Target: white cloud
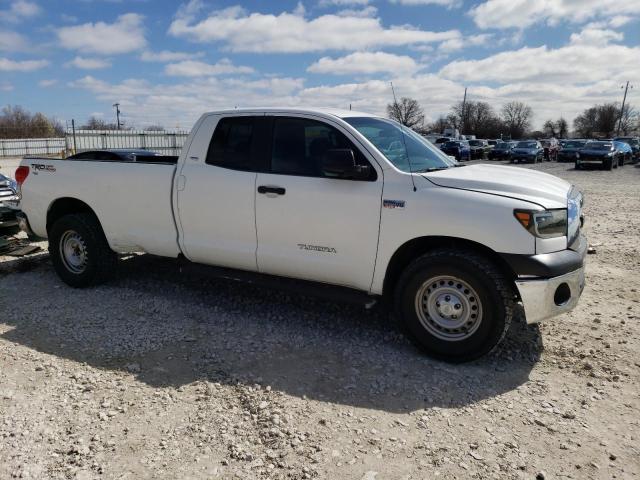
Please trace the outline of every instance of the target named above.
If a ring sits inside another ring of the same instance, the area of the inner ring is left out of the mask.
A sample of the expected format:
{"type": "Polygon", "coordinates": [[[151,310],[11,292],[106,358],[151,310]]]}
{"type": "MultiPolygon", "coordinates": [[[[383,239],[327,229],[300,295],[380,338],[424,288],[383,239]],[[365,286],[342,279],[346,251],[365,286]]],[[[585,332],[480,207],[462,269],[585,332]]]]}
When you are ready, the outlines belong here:
{"type": "Polygon", "coordinates": [[[183,52],[179,52],[164,50],[159,52],[147,51],[142,52],[139,59],[145,62],[156,62],[160,63],[175,62],[204,57],[204,52],[197,52],[193,53],[183,52]]]}
{"type": "Polygon", "coordinates": [[[391,54],[383,52],[357,52],[338,58],[323,57],[309,67],[307,71],[314,73],[318,73],[338,75],[387,73],[401,74],[416,71],[419,67],[413,58],[407,56],[391,54]]]}
{"type": "Polygon", "coordinates": [[[624,15],[635,15],[640,14],[640,2],[636,0],[488,0],[472,8],[469,13],[478,27],[485,29],[490,28],[525,28],[539,22],[546,22],[553,25],[561,21],[576,22],[580,23],[595,17],[620,17],[624,15]]]}
{"type": "Polygon", "coordinates": [[[615,41],[622,41],[624,37],[623,33],[613,30],[600,28],[596,25],[587,25],[580,33],[572,33],[570,37],[570,43],[576,45],[582,45],[603,46],[615,41]]]}
{"type": "Polygon", "coordinates": [[[15,61],[5,58],[0,57],[0,71],[13,72],[31,72],[45,67],[50,63],[46,60],[35,60],[15,61]]]}
{"type": "Polygon", "coordinates": [[[463,5],[462,0],[389,0],[393,3],[399,4],[407,6],[413,6],[436,5],[443,6],[449,8],[457,8],[463,5]]]}
{"type": "Polygon", "coordinates": [[[346,17],[368,17],[372,18],[377,16],[378,12],[377,8],[371,5],[370,5],[360,9],[346,9],[340,10],[335,13],[337,16],[346,17]]]}
{"type": "Polygon", "coordinates": [[[6,51],[13,52],[28,50],[27,39],[22,35],[12,31],[0,30],[0,51],[6,51]]]}
{"type": "Polygon", "coordinates": [[[464,37],[454,38],[441,43],[438,48],[438,53],[447,54],[461,50],[466,47],[479,46],[485,46],[493,38],[493,34],[478,34],[464,37]]]}
{"type": "Polygon", "coordinates": [[[364,6],[369,4],[371,0],[320,0],[319,6],[323,7],[332,6],[364,6]]]}
{"type": "Polygon", "coordinates": [[[57,32],[60,41],[63,47],[84,52],[109,55],[128,53],[146,47],[146,42],[142,25],[143,17],[132,12],[118,17],[115,23],[109,24],[104,22],[88,23],[81,25],[60,28],[57,32]]]}
{"type": "Polygon", "coordinates": [[[0,82],[0,91],[7,92],[13,91],[14,89],[13,85],[11,83],[5,82],[0,82]]]}
{"type": "Polygon", "coordinates": [[[14,0],[10,5],[8,9],[4,10],[0,10],[0,20],[7,21],[7,22],[16,23],[21,21],[38,15],[41,11],[40,7],[36,3],[25,0],[14,0]]]}
{"type": "Polygon", "coordinates": [[[311,19],[292,13],[284,12],[278,15],[257,13],[250,13],[238,6],[214,12],[204,19],[199,21],[191,14],[187,15],[180,12],[169,28],[169,33],[174,36],[187,38],[199,42],[222,42],[226,49],[237,52],[265,52],[294,53],[333,50],[360,50],[384,46],[405,46],[443,41],[461,36],[457,30],[434,32],[415,29],[407,26],[383,27],[380,19],[356,16],[324,15],[311,19]]]}
{"type": "Polygon", "coordinates": [[[502,84],[513,82],[565,82],[569,84],[581,84],[615,78],[640,78],[640,47],[630,47],[619,45],[598,46],[578,44],[572,44],[556,49],[551,49],[545,46],[535,48],[525,47],[518,50],[502,52],[479,60],[463,60],[453,61],[440,70],[440,74],[445,77],[466,82],[498,82],[502,84]]]}
{"type": "Polygon", "coordinates": [[[55,79],[44,79],[40,81],[39,80],[38,85],[43,88],[48,88],[53,86],[57,84],[57,80],[55,79]]]}
{"type": "Polygon", "coordinates": [[[177,76],[194,77],[244,73],[252,73],[254,70],[250,67],[234,65],[229,59],[223,59],[215,64],[211,64],[199,61],[191,60],[186,60],[181,62],[169,64],[165,66],[165,74],[172,76],[177,76]]]}
{"type": "Polygon", "coordinates": [[[111,66],[111,62],[103,59],[97,58],[89,58],[78,56],[76,56],[73,60],[66,63],[65,66],[72,67],[89,70],[102,69],[107,68],[111,66]]]}

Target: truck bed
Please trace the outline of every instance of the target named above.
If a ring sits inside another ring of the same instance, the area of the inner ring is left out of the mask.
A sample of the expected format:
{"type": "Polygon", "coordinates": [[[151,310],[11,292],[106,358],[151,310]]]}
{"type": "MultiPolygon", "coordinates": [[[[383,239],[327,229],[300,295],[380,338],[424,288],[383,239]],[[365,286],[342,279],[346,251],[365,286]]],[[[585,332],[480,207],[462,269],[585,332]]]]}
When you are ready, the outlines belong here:
{"type": "Polygon", "coordinates": [[[89,205],[100,221],[111,248],[118,252],[140,251],[170,257],[177,257],[180,252],[177,241],[177,232],[172,210],[172,186],[176,165],[171,157],[152,157],[155,161],[123,161],[37,158],[25,158],[22,164],[30,167],[29,179],[23,186],[21,209],[28,214],[31,227],[36,234],[43,237],[47,237],[47,223],[46,214],[56,202],[66,198],[77,199],[89,205]]]}

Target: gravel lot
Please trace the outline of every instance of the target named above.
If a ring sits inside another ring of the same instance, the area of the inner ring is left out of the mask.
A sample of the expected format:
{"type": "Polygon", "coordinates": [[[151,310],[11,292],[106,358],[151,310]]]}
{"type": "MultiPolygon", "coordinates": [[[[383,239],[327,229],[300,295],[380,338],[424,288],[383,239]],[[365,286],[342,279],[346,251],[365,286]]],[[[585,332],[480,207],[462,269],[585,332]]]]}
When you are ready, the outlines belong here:
{"type": "Polygon", "coordinates": [[[555,478],[640,478],[640,168],[629,165],[614,171],[574,171],[569,164],[543,164],[530,167],[556,174],[580,186],[586,193],[587,236],[598,252],[588,257],[587,286],[578,308],[537,328],[515,322],[501,351],[474,363],[452,366],[423,357],[397,330],[380,309],[366,310],[251,286],[215,280],[189,270],[180,271],[173,262],[144,256],[123,259],[120,277],[108,285],[89,290],[73,290],[60,283],[45,253],[19,261],[0,257],[0,478],[131,478],[307,478],[367,480],[441,478],[555,478]]]}

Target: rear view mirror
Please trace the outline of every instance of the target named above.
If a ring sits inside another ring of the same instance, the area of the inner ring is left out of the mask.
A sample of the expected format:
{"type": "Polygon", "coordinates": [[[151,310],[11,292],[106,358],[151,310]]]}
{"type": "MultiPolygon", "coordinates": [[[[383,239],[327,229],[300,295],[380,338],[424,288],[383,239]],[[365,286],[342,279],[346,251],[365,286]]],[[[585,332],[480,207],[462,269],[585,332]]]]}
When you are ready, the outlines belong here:
{"type": "Polygon", "coordinates": [[[370,166],[356,165],[354,152],[350,149],[331,149],[327,150],[322,160],[322,170],[324,175],[328,177],[359,180],[369,178],[370,174],[370,166]]]}

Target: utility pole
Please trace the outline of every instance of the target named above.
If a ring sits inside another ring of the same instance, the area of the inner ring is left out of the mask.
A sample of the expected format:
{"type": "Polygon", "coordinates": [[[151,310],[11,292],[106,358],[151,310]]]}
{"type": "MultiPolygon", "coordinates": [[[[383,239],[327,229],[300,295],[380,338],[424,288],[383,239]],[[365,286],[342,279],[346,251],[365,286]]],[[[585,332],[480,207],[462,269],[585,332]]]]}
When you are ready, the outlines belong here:
{"type": "MultiPolygon", "coordinates": [[[[464,130],[466,113],[465,109],[466,103],[467,91],[467,87],[465,87],[464,95],[462,104],[461,121],[462,121],[461,130],[464,130]]],[[[465,135],[465,132],[460,134],[465,135]]]]}
{"type": "MultiPolygon", "coordinates": [[[[617,136],[620,136],[621,125],[623,117],[627,94],[629,87],[629,81],[627,81],[626,84],[623,100],[621,109],[620,114],[618,127],[617,132],[617,136]]],[[[633,88],[633,85],[630,87],[633,88]]],[[[623,88],[622,85],[621,88],[623,88]]]]}
{"type": "Polygon", "coordinates": [[[116,115],[117,121],[116,126],[117,124],[117,130],[120,130],[121,125],[120,120],[120,110],[119,108],[120,104],[118,103],[116,103],[112,105],[116,110],[116,115]]]}

